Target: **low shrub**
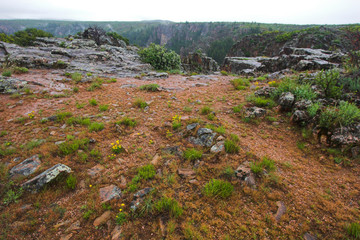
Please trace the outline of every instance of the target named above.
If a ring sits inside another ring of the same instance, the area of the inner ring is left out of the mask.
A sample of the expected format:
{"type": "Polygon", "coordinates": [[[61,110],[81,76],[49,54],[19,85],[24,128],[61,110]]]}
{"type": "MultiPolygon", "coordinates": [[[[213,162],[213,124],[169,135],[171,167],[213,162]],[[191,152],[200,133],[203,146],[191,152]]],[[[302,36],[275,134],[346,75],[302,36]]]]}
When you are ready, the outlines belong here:
{"type": "Polygon", "coordinates": [[[76,152],[79,149],[87,150],[87,148],[89,141],[86,137],[85,139],[75,139],[71,141],[67,141],[58,145],[59,154],[62,155],[69,155],[76,152]]]}
{"type": "Polygon", "coordinates": [[[11,77],[12,73],[10,72],[12,71],[6,70],[2,72],[2,76],[7,77],[11,77]]]}
{"type": "Polygon", "coordinates": [[[96,131],[94,132],[100,131],[104,129],[104,124],[102,123],[94,122],[90,124],[89,127],[88,126],[90,132],[96,131]]]}
{"type": "Polygon", "coordinates": [[[74,175],[70,174],[66,179],[66,183],[68,188],[71,189],[75,189],[77,183],[77,179],[74,175]]]}
{"type": "Polygon", "coordinates": [[[133,127],[137,125],[137,121],[134,119],[132,119],[128,117],[125,117],[123,118],[115,124],[125,125],[123,126],[133,127]]]}
{"type": "Polygon", "coordinates": [[[249,80],[245,78],[238,78],[230,81],[232,85],[233,85],[236,90],[243,90],[247,88],[247,87],[251,85],[250,84],[249,80]]]}
{"type": "Polygon", "coordinates": [[[249,96],[246,100],[254,104],[255,106],[260,107],[265,107],[272,108],[276,106],[276,104],[272,99],[263,97],[257,97],[253,95],[249,96]]]}
{"type": "Polygon", "coordinates": [[[146,180],[148,179],[152,179],[155,175],[156,174],[155,167],[151,164],[147,164],[149,165],[146,165],[142,167],[138,170],[138,176],[142,179],[146,180]]]}
{"type": "Polygon", "coordinates": [[[29,69],[28,71],[28,68],[24,67],[15,67],[14,69],[14,73],[20,74],[27,73],[28,73],[29,69]]]}

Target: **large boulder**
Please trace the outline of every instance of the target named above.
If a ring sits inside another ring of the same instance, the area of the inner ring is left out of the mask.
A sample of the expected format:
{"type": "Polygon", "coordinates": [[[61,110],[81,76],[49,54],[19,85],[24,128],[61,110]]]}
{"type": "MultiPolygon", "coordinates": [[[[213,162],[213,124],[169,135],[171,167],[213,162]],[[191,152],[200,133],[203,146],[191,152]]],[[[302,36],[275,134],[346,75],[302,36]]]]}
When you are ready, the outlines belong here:
{"type": "Polygon", "coordinates": [[[67,174],[71,172],[71,168],[63,164],[56,164],[56,165],[48,169],[37,176],[22,184],[21,186],[25,189],[33,192],[37,192],[47,184],[51,182],[61,175],[62,174],[67,174]]]}
{"type": "Polygon", "coordinates": [[[342,146],[351,145],[355,145],[360,143],[360,123],[347,127],[341,127],[336,129],[332,132],[331,139],[331,143],[335,145],[342,146]]]}
{"type": "Polygon", "coordinates": [[[249,107],[251,108],[247,108],[245,114],[246,112],[246,117],[249,118],[257,118],[265,116],[266,112],[266,110],[262,108],[256,107],[249,107]]]}
{"type": "Polygon", "coordinates": [[[216,61],[205,54],[200,52],[193,52],[195,53],[190,53],[186,56],[181,59],[182,68],[187,72],[191,73],[193,72],[207,74],[219,71],[219,67],[216,61]]]}
{"type": "Polygon", "coordinates": [[[295,96],[290,92],[283,92],[279,98],[278,102],[281,107],[282,110],[290,110],[293,106],[295,100],[295,96]]]}
{"type": "Polygon", "coordinates": [[[277,89],[274,87],[270,87],[266,86],[254,92],[254,95],[260,97],[265,97],[267,98],[271,96],[271,94],[277,89]]]}

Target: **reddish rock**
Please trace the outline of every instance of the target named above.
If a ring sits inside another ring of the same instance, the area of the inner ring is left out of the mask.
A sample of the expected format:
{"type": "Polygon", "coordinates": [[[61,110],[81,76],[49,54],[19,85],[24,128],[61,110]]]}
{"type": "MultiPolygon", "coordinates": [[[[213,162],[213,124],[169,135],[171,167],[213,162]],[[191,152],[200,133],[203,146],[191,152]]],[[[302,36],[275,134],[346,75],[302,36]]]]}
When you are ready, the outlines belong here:
{"type": "Polygon", "coordinates": [[[195,178],[195,172],[191,169],[187,169],[183,168],[185,169],[178,169],[178,173],[180,177],[187,178],[195,178]]]}
{"type": "Polygon", "coordinates": [[[109,185],[109,186],[101,188],[99,191],[100,191],[100,198],[102,202],[100,203],[103,203],[109,201],[113,199],[120,199],[122,196],[121,189],[114,185],[109,185]]]}
{"type": "Polygon", "coordinates": [[[103,213],[100,217],[96,218],[93,224],[96,227],[104,224],[110,219],[111,215],[111,211],[107,211],[103,213]]]}
{"type": "Polygon", "coordinates": [[[275,217],[276,221],[280,221],[281,217],[285,214],[286,210],[286,206],[285,205],[282,201],[279,201],[276,203],[278,207],[277,213],[276,211],[275,217]]]}
{"type": "Polygon", "coordinates": [[[99,165],[97,165],[90,169],[88,169],[88,176],[89,174],[92,178],[94,177],[104,170],[105,168],[101,165],[97,164],[99,165]]]}

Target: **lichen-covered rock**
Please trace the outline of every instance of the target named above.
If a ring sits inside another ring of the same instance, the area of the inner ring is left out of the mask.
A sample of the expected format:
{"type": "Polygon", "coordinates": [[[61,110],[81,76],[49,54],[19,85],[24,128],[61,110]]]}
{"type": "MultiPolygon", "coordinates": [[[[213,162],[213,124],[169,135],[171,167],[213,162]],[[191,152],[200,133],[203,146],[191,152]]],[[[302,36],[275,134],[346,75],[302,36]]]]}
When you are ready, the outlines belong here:
{"type": "Polygon", "coordinates": [[[354,124],[354,125],[347,127],[338,128],[333,131],[331,137],[331,142],[332,144],[340,146],[353,145],[360,143],[360,124],[354,124]]]}
{"type": "Polygon", "coordinates": [[[221,142],[218,142],[214,145],[211,147],[210,151],[211,153],[215,153],[222,152],[224,149],[224,141],[219,141],[221,142]]]}
{"type": "Polygon", "coordinates": [[[187,72],[192,73],[192,72],[208,74],[214,72],[219,71],[219,67],[216,61],[202,53],[194,52],[196,53],[190,53],[186,56],[181,59],[182,68],[187,72]]]}
{"type": "Polygon", "coordinates": [[[190,142],[196,145],[211,147],[213,143],[213,141],[216,135],[211,129],[205,128],[199,128],[197,132],[197,137],[192,137],[192,135],[189,139],[190,142]]]}
{"type": "Polygon", "coordinates": [[[121,189],[114,185],[109,185],[109,186],[101,188],[100,187],[99,193],[100,195],[101,203],[104,203],[113,199],[119,199],[123,196],[122,195],[121,189]]]}
{"type": "Polygon", "coordinates": [[[144,197],[151,192],[152,188],[148,187],[143,189],[138,191],[138,192],[133,195],[134,199],[131,203],[130,206],[130,207],[134,212],[137,209],[144,200],[144,197]]]}
{"type": "Polygon", "coordinates": [[[285,92],[284,94],[283,92],[279,98],[278,102],[282,109],[285,110],[290,110],[293,106],[295,100],[295,96],[291,93],[289,92],[285,92]]]}
{"type": "Polygon", "coordinates": [[[251,118],[257,118],[265,116],[266,112],[266,110],[262,108],[256,107],[249,107],[251,108],[247,108],[245,114],[246,112],[246,116],[244,117],[251,118]]]}
{"type": "Polygon", "coordinates": [[[19,91],[19,89],[23,88],[27,83],[27,81],[21,80],[15,78],[7,77],[0,76],[0,93],[6,94],[10,94],[15,93],[19,91]]]}
{"type": "Polygon", "coordinates": [[[308,111],[300,110],[296,110],[291,117],[291,121],[295,123],[302,124],[308,121],[309,120],[309,116],[307,112],[308,111]]]}
{"type": "Polygon", "coordinates": [[[302,100],[295,102],[294,107],[294,109],[301,110],[306,110],[310,105],[311,107],[312,101],[310,100],[302,100]]]}
{"type": "Polygon", "coordinates": [[[245,180],[245,178],[249,176],[251,172],[250,163],[246,161],[247,162],[242,163],[235,171],[236,177],[240,178],[241,180],[245,180]]]}
{"type": "Polygon", "coordinates": [[[260,97],[267,97],[267,98],[271,96],[272,92],[275,92],[273,91],[277,88],[273,87],[270,87],[266,86],[267,87],[264,87],[254,92],[254,95],[260,97]]]}
{"type": "Polygon", "coordinates": [[[71,172],[71,168],[63,164],[57,164],[49,169],[48,169],[32,179],[22,184],[22,187],[27,190],[34,192],[38,191],[47,184],[54,180],[55,179],[61,174],[67,174],[71,172]]]}
{"type": "Polygon", "coordinates": [[[35,155],[25,160],[11,169],[10,172],[9,171],[11,177],[18,176],[27,176],[35,172],[39,167],[41,163],[40,159],[39,159],[38,155],[35,155]]]}

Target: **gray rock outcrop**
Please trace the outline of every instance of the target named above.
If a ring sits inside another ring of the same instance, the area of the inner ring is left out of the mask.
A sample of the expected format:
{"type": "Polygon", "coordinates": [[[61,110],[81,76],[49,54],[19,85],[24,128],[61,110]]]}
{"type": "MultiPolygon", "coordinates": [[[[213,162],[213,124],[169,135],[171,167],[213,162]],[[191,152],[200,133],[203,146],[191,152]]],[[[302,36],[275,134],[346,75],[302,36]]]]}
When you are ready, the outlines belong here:
{"type": "Polygon", "coordinates": [[[194,72],[199,73],[207,74],[219,71],[219,67],[216,61],[202,53],[194,52],[196,53],[190,53],[186,56],[181,59],[182,68],[187,72],[190,73],[194,72]]]}
{"type": "Polygon", "coordinates": [[[11,169],[9,172],[11,177],[18,176],[27,176],[35,172],[39,167],[41,163],[40,159],[39,159],[38,155],[35,155],[25,160],[11,169]]]}

